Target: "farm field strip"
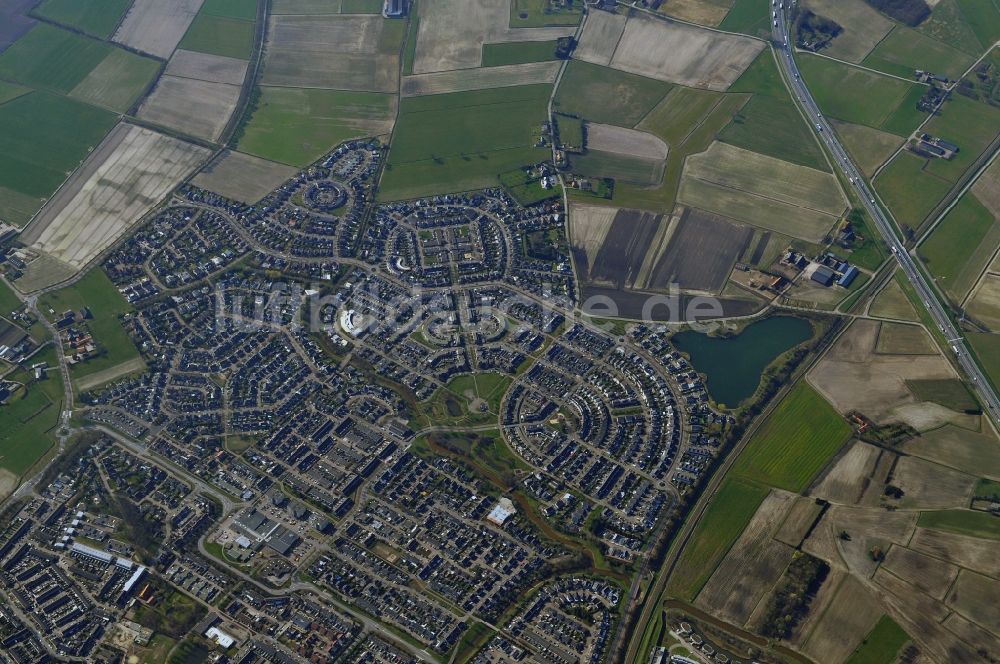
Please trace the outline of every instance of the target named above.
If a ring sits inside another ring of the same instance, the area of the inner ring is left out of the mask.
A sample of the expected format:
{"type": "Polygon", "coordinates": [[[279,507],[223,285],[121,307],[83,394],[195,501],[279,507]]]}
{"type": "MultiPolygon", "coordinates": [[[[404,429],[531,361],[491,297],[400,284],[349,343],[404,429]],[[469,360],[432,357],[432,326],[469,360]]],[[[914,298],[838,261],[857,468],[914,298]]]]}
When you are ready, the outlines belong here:
{"type": "Polygon", "coordinates": [[[200,10],[204,0],[135,0],[112,39],[117,42],[141,51],[165,59],[170,57],[200,10]]]}
{"type": "Polygon", "coordinates": [[[554,83],[560,67],[561,63],[555,61],[458,70],[404,76],[402,80],[401,92],[404,97],[446,93],[544,83],[554,83]]]}

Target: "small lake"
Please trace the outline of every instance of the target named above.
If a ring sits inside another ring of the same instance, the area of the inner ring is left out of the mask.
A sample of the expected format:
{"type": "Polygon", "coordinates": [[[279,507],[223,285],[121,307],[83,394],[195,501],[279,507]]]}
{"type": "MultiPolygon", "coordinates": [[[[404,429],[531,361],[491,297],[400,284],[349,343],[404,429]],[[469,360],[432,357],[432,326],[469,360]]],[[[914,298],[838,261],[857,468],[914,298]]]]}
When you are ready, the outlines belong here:
{"type": "Polygon", "coordinates": [[[754,393],[758,386],[763,370],[777,357],[791,348],[809,339],[813,333],[812,324],[805,319],[789,316],[774,316],[751,324],[736,336],[716,337],[690,330],[676,334],[672,340],[677,349],[688,354],[694,368],[706,376],[706,384],[709,394],[716,403],[734,407],[754,393]]]}

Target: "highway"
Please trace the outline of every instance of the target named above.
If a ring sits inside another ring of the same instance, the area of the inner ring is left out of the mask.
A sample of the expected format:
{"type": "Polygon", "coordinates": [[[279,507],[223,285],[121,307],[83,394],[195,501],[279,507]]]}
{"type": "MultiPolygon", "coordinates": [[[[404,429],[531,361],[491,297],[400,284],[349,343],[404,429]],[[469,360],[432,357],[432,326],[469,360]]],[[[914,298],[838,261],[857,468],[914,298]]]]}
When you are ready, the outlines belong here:
{"type": "Polygon", "coordinates": [[[780,66],[791,86],[793,97],[808,118],[819,138],[832,156],[836,167],[843,173],[868,212],[895,259],[940,331],[944,335],[957,362],[971,382],[970,388],[974,391],[993,423],[1000,423],[1000,402],[986,378],[968,352],[965,340],[948,315],[946,306],[942,303],[895,231],[895,225],[884,213],[861,173],[838,140],[829,122],[823,115],[801,77],[793,56],[788,11],[793,3],[773,0],[772,11],[773,34],[780,66]]]}

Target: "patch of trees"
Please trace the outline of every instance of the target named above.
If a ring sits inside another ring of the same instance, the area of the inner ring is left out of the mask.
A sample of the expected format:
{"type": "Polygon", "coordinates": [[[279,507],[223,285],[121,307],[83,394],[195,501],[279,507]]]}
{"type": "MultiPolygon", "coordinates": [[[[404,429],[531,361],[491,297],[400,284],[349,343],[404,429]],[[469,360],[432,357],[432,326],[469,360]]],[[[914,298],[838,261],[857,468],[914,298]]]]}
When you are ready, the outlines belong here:
{"type": "Polygon", "coordinates": [[[818,15],[807,9],[797,10],[796,28],[798,43],[801,47],[814,51],[818,51],[827,46],[832,40],[843,32],[842,26],[832,20],[818,15]]]}
{"type": "Polygon", "coordinates": [[[895,20],[911,27],[917,26],[929,17],[932,10],[924,0],[867,0],[868,4],[895,20]]]}
{"type": "Polygon", "coordinates": [[[777,589],[771,599],[761,630],[763,635],[773,638],[789,638],[797,624],[806,616],[811,602],[829,573],[829,565],[823,561],[807,554],[798,554],[787,568],[777,589]]]}
{"type": "Polygon", "coordinates": [[[578,41],[572,36],[558,38],[555,53],[556,58],[564,60],[569,59],[573,50],[575,49],[578,41]]]}
{"type": "Polygon", "coordinates": [[[139,506],[129,498],[119,494],[111,495],[114,510],[121,517],[127,538],[141,555],[145,563],[149,564],[152,560],[161,540],[160,524],[149,521],[139,506]]]}

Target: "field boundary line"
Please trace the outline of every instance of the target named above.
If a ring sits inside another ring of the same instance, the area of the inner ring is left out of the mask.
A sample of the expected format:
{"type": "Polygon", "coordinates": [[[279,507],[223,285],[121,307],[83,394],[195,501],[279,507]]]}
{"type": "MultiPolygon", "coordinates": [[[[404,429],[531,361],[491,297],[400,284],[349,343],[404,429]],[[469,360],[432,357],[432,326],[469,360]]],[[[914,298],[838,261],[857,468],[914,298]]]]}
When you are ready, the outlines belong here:
{"type": "Polygon", "coordinates": [[[818,57],[823,58],[851,67],[863,70],[878,75],[897,79],[909,84],[926,87],[930,87],[928,84],[906,78],[898,75],[880,71],[858,63],[854,63],[821,53],[795,47],[796,53],[801,53],[814,55],[818,57]]]}

